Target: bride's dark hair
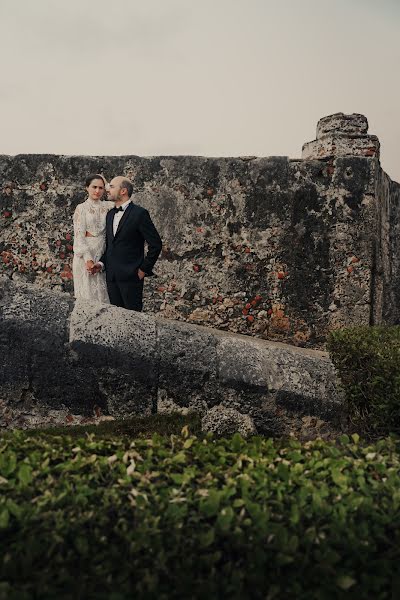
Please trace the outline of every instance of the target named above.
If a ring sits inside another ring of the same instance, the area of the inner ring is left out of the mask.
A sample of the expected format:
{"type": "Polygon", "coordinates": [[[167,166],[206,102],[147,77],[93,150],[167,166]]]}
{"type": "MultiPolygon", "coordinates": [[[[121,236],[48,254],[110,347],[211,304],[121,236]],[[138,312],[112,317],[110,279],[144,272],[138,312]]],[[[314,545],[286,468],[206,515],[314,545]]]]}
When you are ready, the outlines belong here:
{"type": "Polygon", "coordinates": [[[91,183],[92,181],[96,179],[101,179],[103,182],[105,187],[106,183],[105,180],[103,176],[99,174],[91,174],[86,178],[85,183],[85,187],[88,187],[91,183]]]}

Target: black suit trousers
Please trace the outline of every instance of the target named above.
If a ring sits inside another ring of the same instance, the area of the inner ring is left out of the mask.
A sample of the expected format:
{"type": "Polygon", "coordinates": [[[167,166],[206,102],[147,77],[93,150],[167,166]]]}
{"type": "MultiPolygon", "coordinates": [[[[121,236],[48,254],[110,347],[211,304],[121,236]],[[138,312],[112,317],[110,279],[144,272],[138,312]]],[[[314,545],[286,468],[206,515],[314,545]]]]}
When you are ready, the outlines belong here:
{"type": "Polygon", "coordinates": [[[138,281],[107,281],[107,288],[110,301],[112,305],[140,312],[142,311],[143,303],[143,291],[144,279],[138,281]]]}

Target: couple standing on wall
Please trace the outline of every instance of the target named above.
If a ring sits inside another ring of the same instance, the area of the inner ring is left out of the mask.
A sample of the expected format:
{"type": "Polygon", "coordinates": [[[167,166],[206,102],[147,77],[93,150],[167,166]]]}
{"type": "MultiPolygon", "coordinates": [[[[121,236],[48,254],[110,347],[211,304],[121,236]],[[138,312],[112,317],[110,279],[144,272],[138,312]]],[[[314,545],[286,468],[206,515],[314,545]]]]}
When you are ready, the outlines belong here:
{"type": "Polygon", "coordinates": [[[88,198],[76,208],[73,219],[74,225],[74,255],[73,262],[74,294],[77,299],[84,299],[95,302],[108,303],[128,309],[138,311],[142,311],[143,284],[145,277],[153,275],[153,267],[161,251],[162,245],[161,239],[151,219],[147,210],[132,202],[133,184],[123,176],[115,177],[108,185],[102,175],[94,174],[85,179],[88,198]],[[100,201],[106,190],[109,201],[100,201]],[[147,252],[145,256],[145,243],[147,243],[147,252]]]}

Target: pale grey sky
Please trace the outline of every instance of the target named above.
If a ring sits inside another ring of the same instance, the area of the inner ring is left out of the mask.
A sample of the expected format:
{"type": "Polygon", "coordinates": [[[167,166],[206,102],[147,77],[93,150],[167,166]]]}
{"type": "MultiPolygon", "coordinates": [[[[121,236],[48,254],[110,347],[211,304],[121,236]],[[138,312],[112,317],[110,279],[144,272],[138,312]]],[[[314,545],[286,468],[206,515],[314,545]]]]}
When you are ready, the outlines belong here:
{"type": "Polygon", "coordinates": [[[0,153],[113,154],[159,155],[164,154],[192,154],[209,156],[286,155],[300,158],[302,143],[314,139],[317,119],[335,112],[358,112],[367,115],[371,132],[379,136],[382,147],[382,165],[392,178],[400,182],[400,77],[400,0],[188,0],[0,0],[0,67],[0,153]]]}

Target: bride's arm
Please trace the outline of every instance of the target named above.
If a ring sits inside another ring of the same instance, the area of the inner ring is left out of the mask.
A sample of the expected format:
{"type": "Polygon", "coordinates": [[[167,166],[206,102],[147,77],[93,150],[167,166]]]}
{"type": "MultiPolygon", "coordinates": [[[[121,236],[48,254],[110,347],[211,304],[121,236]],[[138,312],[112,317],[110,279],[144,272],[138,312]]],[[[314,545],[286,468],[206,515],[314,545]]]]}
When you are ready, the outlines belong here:
{"type": "Polygon", "coordinates": [[[84,209],[82,203],[76,207],[73,218],[74,232],[74,242],[73,246],[74,254],[79,257],[83,257],[86,262],[93,261],[91,253],[86,240],[86,217],[84,209]]]}

